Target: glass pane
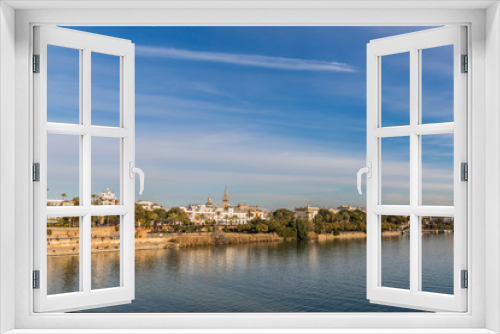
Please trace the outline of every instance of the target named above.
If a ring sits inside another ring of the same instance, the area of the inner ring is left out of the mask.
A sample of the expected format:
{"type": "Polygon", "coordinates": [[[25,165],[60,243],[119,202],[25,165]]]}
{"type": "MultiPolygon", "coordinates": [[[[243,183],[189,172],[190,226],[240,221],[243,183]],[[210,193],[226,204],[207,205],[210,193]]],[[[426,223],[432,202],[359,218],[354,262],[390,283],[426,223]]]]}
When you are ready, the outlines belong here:
{"type": "Polygon", "coordinates": [[[79,194],[79,184],[80,180],[79,167],[79,153],[80,137],[75,135],[47,134],[47,206],[76,206],[80,205],[79,194]]]}
{"type": "Polygon", "coordinates": [[[410,55],[408,51],[404,53],[384,56],[381,57],[381,115],[383,127],[409,125],[410,123],[410,55]]]}
{"type": "Polygon", "coordinates": [[[100,289],[120,286],[120,216],[93,216],[91,220],[91,264],[92,278],[91,289],[100,289]]]}
{"type": "Polygon", "coordinates": [[[454,134],[441,134],[439,135],[426,135],[421,137],[422,167],[422,205],[454,206],[454,134]]]}
{"type": "Polygon", "coordinates": [[[387,205],[409,205],[409,198],[410,178],[409,180],[410,166],[409,158],[410,144],[409,137],[391,137],[391,138],[381,138],[381,180],[382,204],[387,205]]]}
{"type": "Polygon", "coordinates": [[[421,65],[422,71],[421,75],[422,95],[422,123],[429,123],[450,122],[454,122],[454,61],[453,57],[454,49],[452,45],[421,50],[421,65]]]}
{"type": "Polygon", "coordinates": [[[450,294],[454,293],[453,289],[454,285],[454,260],[453,256],[454,246],[454,221],[453,217],[422,217],[422,291],[450,294]]]}
{"type": "Polygon", "coordinates": [[[92,77],[91,81],[92,85],[92,108],[91,121],[92,125],[120,127],[120,57],[116,56],[92,52],[91,60],[92,72],[92,77]]]}
{"type": "Polygon", "coordinates": [[[79,231],[80,217],[49,217],[47,220],[47,294],[56,294],[80,291],[79,280],[79,231]]]}
{"type": "Polygon", "coordinates": [[[80,100],[80,86],[79,82],[80,68],[80,50],[51,45],[47,45],[47,122],[79,124],[80,120],[79,112],[80,100]]]}
{"type": "Polygon", "coordinates": [[[381,220],[381,286],[388,287],[406,289],[410,289],[410,239],[409,234],[410,222],[408,216],[386,216],[382,215],[381,220]]]}
{"type": "Polygon", "coordinates": [[[97,137],[92,137],[92,159],[91,157],[92,169],[92,205],[120,205],[120,171],[121,167],[120,160],[121,139],[117,138],[97,137]]]}

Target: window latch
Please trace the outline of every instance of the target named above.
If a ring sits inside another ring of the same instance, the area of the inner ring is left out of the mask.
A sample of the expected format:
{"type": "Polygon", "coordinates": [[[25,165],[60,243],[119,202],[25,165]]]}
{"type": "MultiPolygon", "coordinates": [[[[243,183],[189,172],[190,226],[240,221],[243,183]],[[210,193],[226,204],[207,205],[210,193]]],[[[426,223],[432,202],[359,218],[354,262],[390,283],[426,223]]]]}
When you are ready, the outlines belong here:
{"type": "Polygon", "coordinates": [[[361,168],[357,173],[357,188],[360,195],[362,194],[361,185],[361,178],[364,173],[368,174],[367,175],[368,180],[369,179],[372,177],[371,166],[371,162],[367,162],[367,167],[361,168]]]}
{"type": "Polygon", "coordinates": [[[129,177],[133,180],[136,173],[139,174],[140,178],[140,190],[139,192],[140,196],[143,192],[144,188],[144,183],[145,175],[143,171],[140,168],[134,167],[134,162],[131,161],[129,164],[129,177]]]}

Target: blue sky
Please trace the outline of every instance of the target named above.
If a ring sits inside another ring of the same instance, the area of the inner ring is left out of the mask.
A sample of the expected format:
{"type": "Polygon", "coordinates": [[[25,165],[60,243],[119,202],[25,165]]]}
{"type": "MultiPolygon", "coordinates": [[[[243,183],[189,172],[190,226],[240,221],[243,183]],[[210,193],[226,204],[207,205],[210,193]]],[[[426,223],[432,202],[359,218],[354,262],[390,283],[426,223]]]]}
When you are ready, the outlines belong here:
{"type": "MultiPolygon", "coordinates": [[[[221,202],[223,191],[227,187],[231,204],[245,202],[271,209],[307,205],[334,207],[341,204],[364,205],[366,197],[358,195],[355,182],[357,170],[365,165],[366,145],[366,45],[370,40],[424,29],[420,27],[79,27],[75,29],[127,39],[136,44],[136,164],[146,172],[145,194],[136,198],[156,201],[168,207],[204,202],[209,195],[215,203],[221,202]]],[[[78,54],[73,50],[51,47],[49,51],[49,77],[48,120],[56,122],[78,122],[78,54]]],[[[452,46],[423,51],[423,123],[453,121],[453,84],[449,62],[452,46]]],[[[119,81],[117,57],[92,54],[92,124],[118,126],[119,81]]],[[[403,54],[383,58],[382,122],[384,126],[409,124],[408,56],[403,54]]],[[[451,204],[452,136],[425,139],[424,178],[424,201],[434,204],[451,204]]],[[[385,170],[383,195],[386,204],[403,204],[408,197],[408,158],[407,137],[383,143],[385,170]]],[[[76,146],[72,140],[49,140],[49,198],[59,198],[62,192],[77,196],[78,173],[77,158],[61,157],[61,152],[76,146]]],[[[118,152],[112,140],[99,138],[99,143],[93,143],[93,193],[109,188],[118,192],[118,152]]]]}

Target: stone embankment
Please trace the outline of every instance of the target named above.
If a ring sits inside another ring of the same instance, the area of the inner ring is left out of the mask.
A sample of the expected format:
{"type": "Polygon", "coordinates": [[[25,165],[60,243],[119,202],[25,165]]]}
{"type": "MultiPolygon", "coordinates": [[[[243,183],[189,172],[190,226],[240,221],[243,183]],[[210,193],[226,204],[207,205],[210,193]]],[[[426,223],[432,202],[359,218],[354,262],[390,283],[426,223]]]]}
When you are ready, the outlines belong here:
{"type": "MultiPolygon", "coordinates": [[[[187,233],[180,234],[172,233],[156,233],[152,234],[149,230],[140,229],[136,229],[135,240],[135,250],[161,249],[226,244],[236,244],[255,243],[283,241],[283,239],[274,233],[245,234],[241,233],[225,233],[221,231],[211,232],[187,233]]],[[[47,237],[47,251],[48,255],[75,255],[79,253],[79,228],[48,228],[51,231],[47,237]]],[[[98,227],[92,229],[91,247],[92,253],[98,253],[115,251],[119,251],[120,247],[120,233],[113,227],[98,227]]]]}
{"type": "MultiPolygon", "coordinates": [[[[171,233],[152,233],[148,229],[136,228],[135,239],[135,249],[140,250],[163,249],[198,246],[233,244],[262,243],[269,242],[280,242],[285,239],[280,237],[275,233],[259,233],[255,234],[237,233],[225,233],[221,231],[209,232],[181,233],[183,234],[171,233]]],[[[75,255],[79,253],[79,228],[53,228],[49,227],[47,239],[47,255],[75,255]]],[[[92,253],[115,252],[120,250],[120,232],[113,227],[93,227],[91,233],[91,247],[92,253]]],[[[366,238],[366,233],[362,232],[342,232],[338,235],[328,234],[323,234],[317,235],[312,231],[309,238],[318,240],[339,239],[353,239],[366,238]]],[[[401,232],[394,232],[387,231],[382,233],[383,237],[397,236],[401,235],[401,232]]]]}

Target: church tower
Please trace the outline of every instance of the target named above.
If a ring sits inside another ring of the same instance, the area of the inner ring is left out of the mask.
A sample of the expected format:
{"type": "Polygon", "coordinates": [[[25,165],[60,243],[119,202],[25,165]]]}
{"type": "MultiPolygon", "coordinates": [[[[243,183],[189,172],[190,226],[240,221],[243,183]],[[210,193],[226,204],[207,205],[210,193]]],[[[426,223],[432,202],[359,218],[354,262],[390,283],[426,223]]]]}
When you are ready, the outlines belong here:
{"type": "Polygon", "coordinates": [[[223,208],[228,208],[229,206],[229,202],[227,194],[227,189],[226,187],[224,194],[222,204],[223,208]]]}

